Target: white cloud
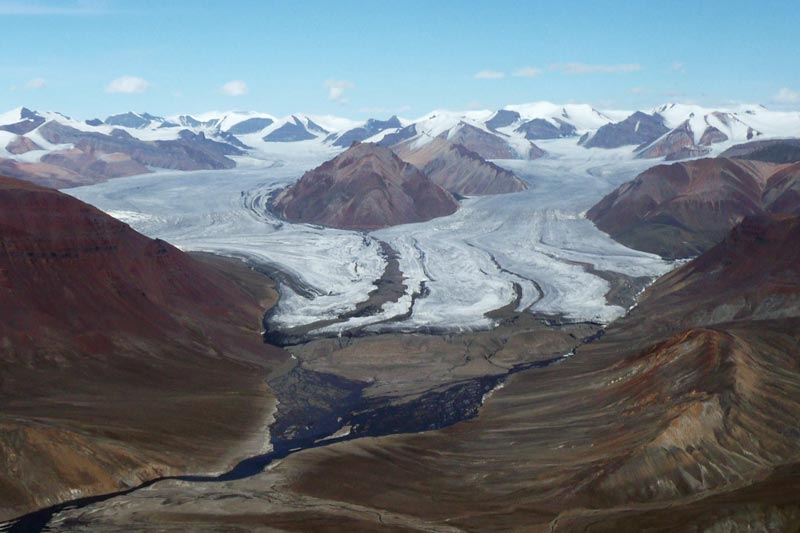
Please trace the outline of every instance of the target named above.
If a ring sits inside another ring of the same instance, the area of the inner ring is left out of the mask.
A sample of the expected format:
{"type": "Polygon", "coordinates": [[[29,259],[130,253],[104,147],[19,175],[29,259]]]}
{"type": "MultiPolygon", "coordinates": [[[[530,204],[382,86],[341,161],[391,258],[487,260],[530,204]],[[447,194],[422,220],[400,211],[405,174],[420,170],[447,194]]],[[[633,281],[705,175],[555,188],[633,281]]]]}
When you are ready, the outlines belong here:
{"type": "Polygon", "coordinates": [[[345,104],[349,101],[345,96],[345,92],[350,89],[353,89],[357,86],[352,82],[345,80],[337,80],[329,79],[324,82],[324,87],[328,89],[328,99],[339,104],[345,104]]]}
{"type": "Polygon", "coordinates": [[[671,66],[671,70],[675,72],[684,72],[685,70],[685,64],[682,62],[673,62],[671,66]]]}
{"type": "Polygon", "coordinates": [[[244,81],[238,80],[233,80],[224,84],[219,90],[220,93],[225,95],[232,96],[240,96],[248,94],[249,90],[248,86],[244,81]]]}
{"type": "Polygon", "coordinates": [[[43,78],[33,78],[27,82],[24,86],[27,89],[34,89],[32,90],[44,88],[46,85],[46,80],[43,78]]]}
{"type": "Polygon", "coordinates": [[[641,64],[597,64],[575,63],[567,63],[565,64],[555,64],[550,66],[550,70],[559,71],[568,74],[589,74],[602,73],[611,74],[635,72],[642,70],[641,64]]]}
{"type": "Polygon", "coordinates": [[[499,71],[491,70],[482,70],[473,75],[473,79],[500,79],[505,77],[505,73],[499,71]]]}
{"type": "Polygon", "coordinates": [[[652,92],[650,90],[644,87],[634,87],[629,90],[630,94],[637,95],[644,95],[649,94],[652,92]]]}
{"type": "Polygon", "coordinates": [[[777,103],[784,104],[791,104],[800,103],[800,92],[790,89],[786,87],[782,87],[773,97],[772,100],[777,103]]]}
{"type": "Polygon", "coordinates": [[[151,85],[149,82],[139,77],[133,76],[122,76],[111,81],[106,87],[106,93],[123,93],[128,94],[137,93],[141,93],[148,89],[151,85]]]}
{"type": "Polygon", "coordinates": [[[512,75],[516,77],[522,77],[531,78],[537,76],[543,72],[542,69],[534,67],[528,66],[527,67],[523,67],[515,70],[512,75]]]}

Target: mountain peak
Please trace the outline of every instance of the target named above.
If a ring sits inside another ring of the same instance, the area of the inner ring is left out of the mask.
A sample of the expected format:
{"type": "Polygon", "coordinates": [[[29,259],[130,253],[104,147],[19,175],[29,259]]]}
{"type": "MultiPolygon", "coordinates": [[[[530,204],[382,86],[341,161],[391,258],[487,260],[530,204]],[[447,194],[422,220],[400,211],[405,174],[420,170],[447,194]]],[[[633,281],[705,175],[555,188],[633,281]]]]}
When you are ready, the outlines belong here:
{"type": "Polygon", "coordinates": [[[452,196],[434,183],[414,166],[404,162],[390,149],[371,143],[356,142],[341,154],[304,174],[298,182],[282,191],[275,199],[273,206],[278,213],[290,221],[317,224],[344,229],[371,230],[405,223],[420,222],[451,214],[458,208],[458,204],[452,196]]]}
{"type": "Polygon", "coordinates": [[[145,112],[139,113],[130,111],[125,113],[110,116],[106,118],[104,122],[109,125],[133,128],[144,128],[154,123],[162,123],[166,120],[162,117],[156,116],[145,112]]]}

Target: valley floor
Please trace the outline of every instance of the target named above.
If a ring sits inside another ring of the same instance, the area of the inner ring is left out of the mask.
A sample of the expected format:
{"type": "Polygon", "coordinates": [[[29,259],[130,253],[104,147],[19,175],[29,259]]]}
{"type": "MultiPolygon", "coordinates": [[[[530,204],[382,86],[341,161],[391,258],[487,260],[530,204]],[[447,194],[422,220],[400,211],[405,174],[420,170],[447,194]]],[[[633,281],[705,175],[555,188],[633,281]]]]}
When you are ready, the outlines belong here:
{"type": "MultiPolygon", "coordinates": [[[[275,284],[227,271],[239,282],[257,289],[263,302],[282,296],[267,328],[301,328],[315,324],[285,347],[293,360],[271,374],[268,383],[278,401],[270,431],[273,453],[253,457],[219,478],[183,476],[76,508],[59,508],[48,520],[53,530],[110,531],[324,530],[329,531],[600,531],[758,528],[768,523],[776,532],[800,526],[797,431],[800,391],[797,318],[753,316],[737,322],[688,320],[674,300],[692,310],[701,300],[702,277],[694,287],[666,276],[646,293],[643,307],[633,300],[650,280],[675,266],[614,243],[580,215],[597,198],[647,165],[609,152],[602,160],[581,162],[556,140],[547,150],[555,155],[541,161],[509,163],[532,187],[525,193],[466,200],[455,216],[365,234],[288,224],[266,212],[267,196],[293,179],[310,161],[261,163],[234,173],[161,174],[123,179],[71,192],[149,233],[189,249],[239,257],[281,279],[275,284]],[[398,288],[398,268],[405,289],[365,315],[353,311],[381,286],[398,288]]],[[[226,270],[226,261],[206,254],[201,258],[226,270]]]]}
{"type": "MultiPolygon", "coordinates": [[[[571,344],[593,330],[590,326],[547,327],[530,319],[491,333],[447,338],[389,334],[355,340],[337,349],[331,340],[314,341],[297,349],[298,369],[330,378],[323,380],[299,377],[289,388],[282,387],[280,377],[270,383],[289,404],[272,427],[273,442],[294,422],[314,426],[309,414],[348,403],[340,394],[347,383],[364,387],[362,399],[352,407],[363,412],[379,405],[405,405],[401,417],[388,419],[403,434],[366,433],[367,439],[348,434],[352,427],[328,426],[332,439],[308,440],[305,449],[275,456],[254,470],[218,479],[165,480],[133,492],[78,509],[66,509],[54,516],[49,526],[58,531],[182,531],[274,531],[579,531],[677,531],[774,524],[774,531],[789,531],[800,519],[796,452],[750,445],[752,434],[767,435],[764,423],[772,423],[741,402],[761,402],[760,398],[728,398],[719,390],[730,365],[747,365],[752,342],[777,366],[757,372],[770,391],[779,382],[794,388],[778,371],[786,350],[797,345],[796,324],[782,320],[753,326],[720,325],[656,345],[644,358],[636,354],[654,339],[633,319],[624,319],[597,342],[571,344]],[[469,365],[447,369],[448,358],[464,357],[477,375],[488,371],[482,363],[504,365],[549,357],[572,346],[578,349],[559,363],[514,373],[483,397],[474,417],[446,427],[413,425],[428,414],[464,409],[465,396],[447,399],[446,387],[470,381],[469,365]],[[423,392],[440,391],[429,404],[423,392]],[[421,373],[416,353],[427,358],[421,373]],[[392,350],[410,355],[400,361],[392,350]]],[[[382,419],[388,411],[373,410],[382,419]]],[[[797,412],[794,401],[786,409],[797,412]]]]}

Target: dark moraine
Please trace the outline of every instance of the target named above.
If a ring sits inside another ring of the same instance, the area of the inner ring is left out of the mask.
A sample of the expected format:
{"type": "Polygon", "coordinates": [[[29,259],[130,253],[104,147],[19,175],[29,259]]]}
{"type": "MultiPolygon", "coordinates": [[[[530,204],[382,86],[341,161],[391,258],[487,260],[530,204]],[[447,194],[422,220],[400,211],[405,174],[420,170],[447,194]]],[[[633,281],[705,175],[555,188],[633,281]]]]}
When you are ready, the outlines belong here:
{"type": "MultiPolygon", "coordinates": [[[[344,322],[352,318],[370,316],[379,312],[385,303],[398,301],[408,288],[404,283],[405,279],[399,267],[399,255],[388,243],[371,239],[365,236],[365,243],[377,242],[381,249],[381,254],[386,260],[386,266],[382,275],[375,283],[376,287],[368,295],[367,299],[357,305],[352,311],[345,313],[334,319],[322,320],[307,325],[286,329],[280,329],[273,326],[271,322],[272,317],[277,310],[277,306],[265,315],[262,322],[264,331],[263,336],[266,343],[283,347],[300,344],[308,341],[313,337],[308,334],[317,329],[344,322]]],[[[297,291],[298,280],[292,279],[284,273],[274,272],[272,268],[261,266],[254,266],[268,275],[285,283],[296,292],[307,297],[312,294],[307,287],[300,287],[304,292],[297,291]]],[[[346,336],[356,336],[362,334],[362,328],[355,328],[346,332],[346,336]]],[[[339,336],[333,332],[328,334],[314,335],[314,338],[339,336]]],[[[392,320],[406,319],[406,315],[392,320]]],[[[412,294],[412,309],[415,298],[412,294]]],[[[417,299],[424,294],[416,294],[417,299]]]]}

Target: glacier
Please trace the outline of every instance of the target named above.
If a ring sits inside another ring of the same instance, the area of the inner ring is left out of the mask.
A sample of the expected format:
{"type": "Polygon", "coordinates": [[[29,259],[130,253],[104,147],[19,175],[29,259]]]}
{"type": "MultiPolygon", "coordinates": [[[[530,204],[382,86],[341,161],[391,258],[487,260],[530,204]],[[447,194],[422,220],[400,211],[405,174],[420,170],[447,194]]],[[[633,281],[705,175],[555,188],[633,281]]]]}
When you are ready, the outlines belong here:
{"type": "Polygon", "coordinates": [[[550,155],[534,161],[506,160],[494,162],[512,170],[529,184],[529,190],[513,194],[467,198],[455,214],[418,224],[408,224],[366,233],[289,223],[272,216],[266,208],[269,197],[333,155],[330,150],[290,150],[259,158],[237,157],[237,169],[213,171],[163,171],[63,191],[116,216],[142,233],[168,241],[184,250],[211,252],[266,264],[289,275],[296,283],[280,285],[281,299],[271,318],[272,326],[285,329],[336,319],[367,299],[387,265],[379,241],[387,242],[397,253],[407,292],[397,301],[385,303],[378,313],[351,318],[319,328],[316,333],[339,333],[355,328],[385,331],[416,331],[422,329],[457,331],[491,328],[496,322],[485,314],[516,302],[516,309],[561,316],[568,320],[607,323],[625,313],[624,308],[607,303],[608,282],[582,265],[632,276],[660,276],[674,266],[656,256],[626,248],[608,237],[583,216],[583,212],[610,191],[654,163],[631,158],[630,149],[588,151],[576,145],[573,138],[539,142],[550,155]]]}

